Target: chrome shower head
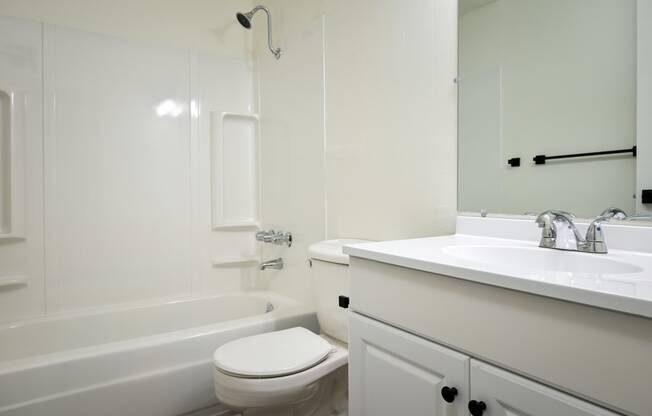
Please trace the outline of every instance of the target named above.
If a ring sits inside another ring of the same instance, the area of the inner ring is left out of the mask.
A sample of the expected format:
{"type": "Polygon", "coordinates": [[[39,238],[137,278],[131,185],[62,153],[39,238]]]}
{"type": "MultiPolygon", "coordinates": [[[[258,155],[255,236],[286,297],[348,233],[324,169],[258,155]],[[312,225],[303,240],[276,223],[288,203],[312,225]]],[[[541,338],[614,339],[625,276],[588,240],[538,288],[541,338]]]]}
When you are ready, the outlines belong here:
{"type": "Polygon", "coordinates": [[[272,44],[272,28],[271,13],[265,6],[259,5],[250,11],[246,13],[237,13],[236,17],[239,23],[246,29],[251,29],[252,25],[252,19],[254,15],[257,11],[261,10],[265,12],[267,16],[268,30],[268,48],[276,58],[276,59],[280,59],[281,55],[281,48],[274,48],[272,44]]]}

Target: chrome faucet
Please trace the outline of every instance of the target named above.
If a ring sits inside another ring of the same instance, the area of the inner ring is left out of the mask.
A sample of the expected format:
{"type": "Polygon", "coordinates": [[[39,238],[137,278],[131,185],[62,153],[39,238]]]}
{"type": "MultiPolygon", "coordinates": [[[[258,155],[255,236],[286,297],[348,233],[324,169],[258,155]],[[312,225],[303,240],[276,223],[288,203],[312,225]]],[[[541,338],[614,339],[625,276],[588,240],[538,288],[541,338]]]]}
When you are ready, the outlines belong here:
{"type": "Polygon", "coordinates": [[[540,214],[535,221],[542,230],[542,234],[539,246],[545,248],[577,251],[600,254],[605,254],[608,252],[602,227],[603,223],[610,221],[612,219],[622,219],[626,218],[625,212],[617,208],[609,208],[592,221],[587,229],[586,238],[582,237],[574,223],[574,215],[567,212],[556,210],[548,210],[540,214]]]}
{"type": "Polygon", "coordinates": [[[291,232],[287,232],[270,230],[263,230],[256,233],[256,240],[267,243],[271,243],[277,245],[281,245],[285,244],[291,247],[293,241],[293,237],[291,232]]]}
{"type": "Polygon", "coordinates": [[[603,211],[601,215],[594,219],[590,224],[587,230],[586,238],[587,250],[588,252],[604,254],[608,252],[602,228],[602,224],[611,220],[612,219],[617,219],[621,220],[627,218],[627,215],[622,209],[611,207],[603,211]]]}
{"type": "Polygon", "coordinates": [[[633,222],[642,221],[652,221],[652,215],[648,214],[640,214],[628,215],[626,212],[619,208],[614,207],[610,207],[603,211],[600,216],[607,216],[613,219],[617,220],[633,222]]]}
{"type": "Polygon", "coordinates": [[[535,221],[542,230],[542,234],[539,246],[545,248],[579,251],[582,244],[585,242],[574,223],[574,215],[565,211],[553,210],[547,210],[539,215],[535,221]]]}
{"type": "Polygon", "coordinates": [[[630,218],[629,217],[625,211],[619,208],[615,207],[610,207],[606,209],[600,214],[600,217],[607,217],[618,220],[624,220],[628,218],[630,218]]]}
{"type": "Polygon", "coordinates": [[[275,259],[263,262],[260,265],[260,270],[263,271],[267,269],[271,269],[282,270],[284,266],[284,263],[282,258],[279,258],[275,259]]]}

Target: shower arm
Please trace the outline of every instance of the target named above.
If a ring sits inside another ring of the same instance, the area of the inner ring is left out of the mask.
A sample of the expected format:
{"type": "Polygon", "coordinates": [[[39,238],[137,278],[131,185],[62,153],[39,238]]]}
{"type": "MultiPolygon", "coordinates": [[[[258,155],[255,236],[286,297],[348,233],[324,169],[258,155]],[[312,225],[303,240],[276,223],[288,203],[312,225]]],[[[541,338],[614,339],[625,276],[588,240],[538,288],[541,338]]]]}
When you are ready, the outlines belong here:
{"type": "Polygon", "coordinates": [[[268,47],[271,52],[275,55],[276,59],[280,59],[281,55],[281,48],[273,48],[272,31],[272,24],[271,13],[265,6],[259,5],[253,8],[251,12],[252,18],[257,11],[261,10],[265,12],[267,17],[268,42],[268,47]]]}

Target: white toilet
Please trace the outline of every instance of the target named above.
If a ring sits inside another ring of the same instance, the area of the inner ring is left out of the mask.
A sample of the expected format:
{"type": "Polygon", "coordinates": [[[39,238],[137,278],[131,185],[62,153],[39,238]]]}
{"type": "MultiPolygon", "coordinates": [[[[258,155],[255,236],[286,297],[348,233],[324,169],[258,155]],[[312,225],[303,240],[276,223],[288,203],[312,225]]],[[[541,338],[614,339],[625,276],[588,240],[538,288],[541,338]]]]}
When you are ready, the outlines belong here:
{"type": "Polygon", "coordinates": [[[248,416],[258,415],[277,416],[330,416],[347,414],[347,404],[348,322],[346,310],[339,306],[339,295],[349,295],[348,256],[341,252],[344,245],[366,242],[364,240],[341,239],[319,242],[309,247],[309,252],[317,314],[322,334],[317,335],[306,329],[299,327],[242,338],[225,344],[217,349],[214,354],[215,369],[214,374],[215,393],[223,404],[248,416]]]}

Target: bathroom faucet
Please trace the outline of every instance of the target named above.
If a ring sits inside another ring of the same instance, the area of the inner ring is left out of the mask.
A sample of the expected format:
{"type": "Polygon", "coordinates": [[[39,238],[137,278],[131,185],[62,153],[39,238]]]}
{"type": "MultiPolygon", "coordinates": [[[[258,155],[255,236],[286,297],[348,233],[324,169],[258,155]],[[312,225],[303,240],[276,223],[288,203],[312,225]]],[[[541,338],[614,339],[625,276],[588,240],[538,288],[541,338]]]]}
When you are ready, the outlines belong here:
{"type": "Polygon", "coordinates": [[[289,248],[292,246],[293,238],[291,232],[287,232],[270,230],[268,231],[263,230],[256,233],[256,240],[267,243],[271,243],[276,245],[280,245],[287,244],[289,248]]]}
{"type": "Polygon", "coordinates": [[[575,217],[573,214],[564,211],[554,210],[547,210],[539,215],[535,221],[542,230],[542,234],[539,246],[544,248],[548,248],[566,250],[580,250],[580,246],[585,242],[583,238],[577,229],[573,221],[575,217]]]}
{"type": "Polygon", "coordinates": [[[626,215],[623,211],[617,208],[609,208],[591,222],[587,230],[586,238],[582,237],[573,221],[575,217],[573,214],[567,212],[555,210],[548,210],[540,214],[535,221],[542,230],[542,234],[539,246],[543,248],[577,251],[600,254],[605,254],[608,252],[602,228],[602,224],[614,218],[619,219],[623,219],[626,215]]]}
{"type": "Polygon", "coordinates": [[[629,217],[625,211],[619,208],[615,207],[610,207],[606,209],[600,214],[600,217],[607,217],[618,220],[624,220],[628,218],[630,218],[629,217]]]}
{"type": "Polygon", "coordinates": [[[588,252],[604,254],[608,252],[602,228],[602,224],[611,220],[612,219],[626,219],[627,215],[622,209],[611,207],[603,211],[601,215],[594,219],[590,224],[587,230],[586,238],[587,250],[588,252]]]}
{"type": "Polygon", "coordinates": [[[267,261],[266,261],[260,264],[260,270],[263,271],[267,269],[274,269],[279,270],[283,269],[284,265],[283,259],[282,258],[279,258],[267,261]]]}

